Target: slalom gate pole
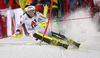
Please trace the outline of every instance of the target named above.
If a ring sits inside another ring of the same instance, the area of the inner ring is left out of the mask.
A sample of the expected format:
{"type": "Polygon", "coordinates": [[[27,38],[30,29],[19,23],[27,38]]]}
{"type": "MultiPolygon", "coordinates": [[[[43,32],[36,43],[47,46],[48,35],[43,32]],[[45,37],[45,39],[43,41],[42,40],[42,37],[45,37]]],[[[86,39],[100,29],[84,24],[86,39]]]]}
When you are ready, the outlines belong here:
{"type": "Polygon", "coordinates": [[[50,21],[53,22],[58,22],[65,21],[76,20],[85,19],[92,18],[90,17],[86,17],[82,18],[78,18],[68,19],[60,20],[50,21]]]}
{"type": "Polygon", "coordinates": [[[48,22],[43,35],[39,43],[39,45],[40,45],[43,39],[48,27],[49,23],[52,10],[53,0],[51,2],[50,11],[48,19],[48,22]]]}

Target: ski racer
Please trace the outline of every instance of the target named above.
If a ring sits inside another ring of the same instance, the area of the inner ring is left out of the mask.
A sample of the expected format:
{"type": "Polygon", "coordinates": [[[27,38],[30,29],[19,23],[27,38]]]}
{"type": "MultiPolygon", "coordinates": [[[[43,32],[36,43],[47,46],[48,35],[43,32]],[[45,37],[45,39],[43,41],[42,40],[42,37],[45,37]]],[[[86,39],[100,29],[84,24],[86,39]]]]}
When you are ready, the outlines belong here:
{"type": "MultiPolygon", "coordinates": [[[[42,14],[38,12],[36,12],[36,10],[34,6],[32,5],[26,5],[25,8],[25,13],[22,17],[19,24],[17,25],[17,29],[14,35],[11,35],[17,38],[20,38],[21,37],[21,33],[19,29],[22,24],[25,24],[27,32],[29,33],[29,35],[38,39],[41,40],[42,37],[45,30],[45,27],[47,24],[48,19],[42,14]]],[[[68,48],[69,44],[75,44],[75,45],[78,49],[80,45],[81,44],[77,43],[71,39],[66,38],[65,36],[54,32],[49,29],[47,29],[47,31],[43,39],[43,41],[49,44],[56,45],[57,46],[61,46],[65,48],[66,50],[68,48]]]]}

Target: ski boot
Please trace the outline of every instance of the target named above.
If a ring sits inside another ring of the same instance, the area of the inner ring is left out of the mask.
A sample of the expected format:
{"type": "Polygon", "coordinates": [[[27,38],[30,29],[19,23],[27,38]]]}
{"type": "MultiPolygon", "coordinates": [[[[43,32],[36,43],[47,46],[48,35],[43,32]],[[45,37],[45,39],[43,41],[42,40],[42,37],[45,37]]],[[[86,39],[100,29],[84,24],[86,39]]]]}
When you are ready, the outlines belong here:
{"type": "Polygon", "coordinates": [[[51,43],[52,44],[58,46],[60,46],[66,49],[68,49],[68,47],[69,45],[61,43],[56,40],[52,40],[51,43]]]}
{"type": "Polygon", "coordinates": [[[81,44],[76,42],[71,39],[70,40],[68,43],[71,45],[74,44],[77,48],[81,48],[80,47],[81,44]]]}

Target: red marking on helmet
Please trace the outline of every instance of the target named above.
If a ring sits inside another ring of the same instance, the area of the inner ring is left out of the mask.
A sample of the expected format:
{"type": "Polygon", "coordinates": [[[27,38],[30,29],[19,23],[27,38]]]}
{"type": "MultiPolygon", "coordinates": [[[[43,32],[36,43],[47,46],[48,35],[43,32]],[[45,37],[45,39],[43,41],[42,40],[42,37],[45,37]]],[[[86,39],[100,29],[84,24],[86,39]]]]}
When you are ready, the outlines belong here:
{"type": "Polygon", "coordinates": [[[33,20],[31,23],[31,26],[35,24],[35,22],[33,20]]]}
{"type": "Polygon", "coordinates": [[[30,8],[34,8],[31,6],[29,8],[28,6],[28,10],[30,8]]]}

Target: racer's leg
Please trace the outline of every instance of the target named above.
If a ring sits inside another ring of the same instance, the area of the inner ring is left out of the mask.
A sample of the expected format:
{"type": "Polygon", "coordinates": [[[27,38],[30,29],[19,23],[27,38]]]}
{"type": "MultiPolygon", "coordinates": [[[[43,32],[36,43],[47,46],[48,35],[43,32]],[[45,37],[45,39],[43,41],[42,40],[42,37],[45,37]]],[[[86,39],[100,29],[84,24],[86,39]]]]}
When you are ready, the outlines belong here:
{"type": "Polygon", "coordinates": [[[53,32],[52,31],[52,36],[63,40],[67,42],[68,42],[68,39],[63,35],[53,32]]]}
{"type": "Polygon", "coordinates": [[[52,36],[57,38],[62,39],[59,41],[63,40],[67,42],[67,44],[71,45],[72,44],[73,44],[77,47],[79,48],[80,47],[80,43],[78,43],[74,41],[71,39],[67,38],[63,35],[53,32],[52,31],[52,36]]]}
{"type": "MultiPolygon", "coordinates": [[[[48,36],[44,36],[43,41],[49,44],[52,44],[57,46],[61,46],[67,49],[68,47],[68,45],[66,44],[64,44],[56,40],[55,40],[52,38],[48,36]]],[[[38,32],[35,32],[35,34],[33,34],[33,37],[38,38],[40,41],[42,37],[44,35],[38,32]]]]}

